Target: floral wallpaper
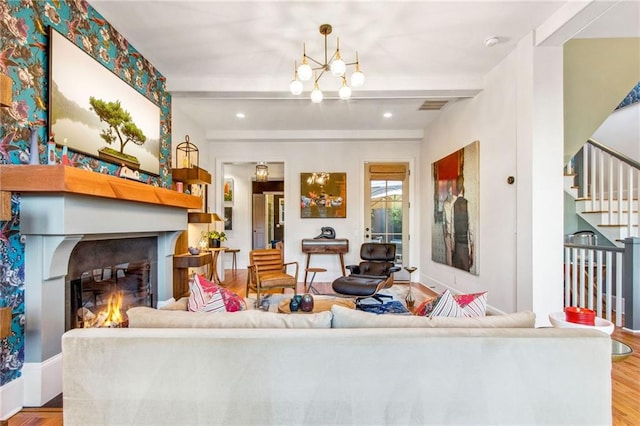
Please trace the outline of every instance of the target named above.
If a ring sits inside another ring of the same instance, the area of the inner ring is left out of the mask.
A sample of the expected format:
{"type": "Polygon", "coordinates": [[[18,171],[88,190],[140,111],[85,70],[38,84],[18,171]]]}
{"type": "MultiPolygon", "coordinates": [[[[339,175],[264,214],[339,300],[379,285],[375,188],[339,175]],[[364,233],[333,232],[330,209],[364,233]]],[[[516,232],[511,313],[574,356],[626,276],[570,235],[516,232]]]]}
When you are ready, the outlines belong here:
{"type": "Polygon", "coordinates": [[[640,82],[638,82],[638,83],[629,93],[618,106],[616,109],[618,109],[631,105],[635,103],[640,102],[640,82]]]}
{"type": "MultiPolygon", "coordinates": [[[[141,173],[141,180],[151,185],[170,187],[171,99],[167,92],[164,77],[84,0],[0,0],[0,71],[13,79],[12,104],[10,108],[0,108],[0,164],[27,164],[30,156],[30,128],[36,128],[40,164],[45,164],[45,146],[47,138],[48,78],[48,26],[53,27],[157,105],[161,109],[160,130],[160,176],[141,173]]],[[[25,267],[24,246],[20,241],[19,195],[14,194],[11,199],[12,217],[10,221],[0,221],[0,306],[11,306],[13,316],[11,336],[0,341],[0,386],[20,377],[24,357],[24,271],[25,267]]],[[[107,174],[118,174],[119,166],[70,150],[69,157],[73,166],[107,174]]]]}

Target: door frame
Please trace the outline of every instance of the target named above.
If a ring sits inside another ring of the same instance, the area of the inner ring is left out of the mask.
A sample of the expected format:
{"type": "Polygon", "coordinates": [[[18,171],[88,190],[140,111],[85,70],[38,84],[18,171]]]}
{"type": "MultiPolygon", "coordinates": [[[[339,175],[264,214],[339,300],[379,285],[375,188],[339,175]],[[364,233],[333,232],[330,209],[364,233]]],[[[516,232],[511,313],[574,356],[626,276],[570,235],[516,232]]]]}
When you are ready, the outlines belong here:
{"type": "MultiPolygon", "coordinates": [[[[358,221],[359,231],[359,242],[353,246],[358,247],[365,242],[365,222],[364,215],[367,208],[365,199],[366,187],[368,183],[365,178],[367,172],[366,168],[369,163],[408,163],[409,169],[407,180],[409,187],[408,200],[409,204],[408,215],[408,256],[405,258],[403,253],[403,264],[406,266],[415,266],[420,268],[421,250],[420,251],[419,237],[421,234],[421,228],[418,213],[420,209],[417,196],[418,192],[417,183],[420,178],[420,174],[415,165],[415,158],[409,158],[363,159],[360,164],[358,177],[360,190],[359,203],[358,207],[359,211],[358,221]]],[[[423,189],[429,186],[422,185],[423,189]]],[[[419,279],[415,275],[414,280],[419,279]]]]}

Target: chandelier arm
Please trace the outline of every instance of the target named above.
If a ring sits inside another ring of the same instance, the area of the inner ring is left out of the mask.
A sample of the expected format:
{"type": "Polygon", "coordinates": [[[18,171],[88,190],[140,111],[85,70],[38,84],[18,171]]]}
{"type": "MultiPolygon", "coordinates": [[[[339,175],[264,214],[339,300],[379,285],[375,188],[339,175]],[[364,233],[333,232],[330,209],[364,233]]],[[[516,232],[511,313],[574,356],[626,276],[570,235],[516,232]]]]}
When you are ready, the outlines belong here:
{"type": "Polygon", "coordinates": [[[357,62],[353,62],[349,63],[345,63],[346,66],[356,65],[359,63],[357,62]]]}
{"type": "Polygon", "coordinates": [[[305,56],[307,59],[317,64],[321,67],[323,67],[327,64],[322,64],[322,63],[307,55],[308,56],[305,56]]]}
{"type": "Polygon", "coordinates": [[[314,82],[314,84],[318,84],[317,83],[324,73],[325,72],[324,68],[322,68],[321,67],[322,71],[317,77],[314,82]]]}

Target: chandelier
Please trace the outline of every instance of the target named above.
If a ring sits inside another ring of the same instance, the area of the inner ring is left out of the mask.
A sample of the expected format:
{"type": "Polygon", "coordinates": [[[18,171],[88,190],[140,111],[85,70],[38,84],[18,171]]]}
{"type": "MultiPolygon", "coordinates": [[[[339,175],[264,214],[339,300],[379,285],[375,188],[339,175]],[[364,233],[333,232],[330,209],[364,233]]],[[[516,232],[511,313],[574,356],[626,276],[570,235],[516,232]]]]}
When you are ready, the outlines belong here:
{"type": "Polygon", "coordinates": [[[324,37],[324,62],[321,62],[307,55],[306,54],[306,44],[303,44],[303,53],[301,66],[297,67],[297,61],[294,66],[294,78],[290,84],[290,90],[293,95],[298,95],[302,93],[303,89],[303,85],[302,81],[309,81],[313,75],[314,85],[310,96],[313,103],[320,103],[323,99],[323,94],[319,87],[318,82],[325,72],[330,72],[334,76],[341,79],[342,85],[338,93],[341,100],[348,100],[351,96],[351,87],[347,84],[346,71],[347,66],[355,65],[355,71],[351,74],[350,81],[351,86],[355,88],[360,87],[364,84],[364,75],[359,68],[358,53],[355,54],[356,60],[351,63],[345,63],[341,56],[338,37],[336,50],[330,58],[328,57],[327,42],[327,37],[332,31],[332,26],[328,24],[324,24],[319,27],[320,32],[324,37]],[[315,67],[309,66],[309,60],[318,66],[315,67]]]}

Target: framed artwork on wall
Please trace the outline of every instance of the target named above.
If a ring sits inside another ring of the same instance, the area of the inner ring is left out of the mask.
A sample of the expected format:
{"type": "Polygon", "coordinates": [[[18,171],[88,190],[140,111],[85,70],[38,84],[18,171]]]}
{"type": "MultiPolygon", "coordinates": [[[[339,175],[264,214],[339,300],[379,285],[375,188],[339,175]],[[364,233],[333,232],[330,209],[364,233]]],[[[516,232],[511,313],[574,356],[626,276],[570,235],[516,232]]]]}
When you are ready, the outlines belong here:
{"type": "Polygon", "coordinates": [[[223,197],[225,202],[233,202],[234,194],[234,182],[232,178],[225,178],[224,181],[224,187],[223,191],[224,197],[223,197]]]}
{"type": "Polygon", "coordinates": [[[112,163],[156,175],[160,174],[160,108],[99,62],[51,27],[50,32],[50,71],[49,134],[53,135],[57,144],[66,144],[69,149],[112,163]]]}
{"type": "Polygon", "coordinates": [[[233,208],[231,207],[224,207],[224,229],[227,230],[232,230],[233,226],[233,208]]]}
{"type": "Polygon", "coordinates": [[[478,275],[477,256],[479,220],[478,216],[479,186],[479,142],[475,141],[463,148],[433,163],[432,167],[434,188],[434,209],[432,221],[432,260],[441,263],[478,275]]]}
{"type": "Polygon", "coordinates": [[[300,200],[301,210],[301,218],[346,218],[346,208],[347,204],[346,191],[346,173],[342,172],[309,172],[300,174],[300,180],[301,196],[300,200]]]}
{"type": "Polygon", "coordinates": [[[280,226],[281,225],[283,225],[285,220],[285,199],[283,198],[281,198],[278,200],[279,204],[279,207],[278,211],[279,215],[278,217],[280,226]]]}

